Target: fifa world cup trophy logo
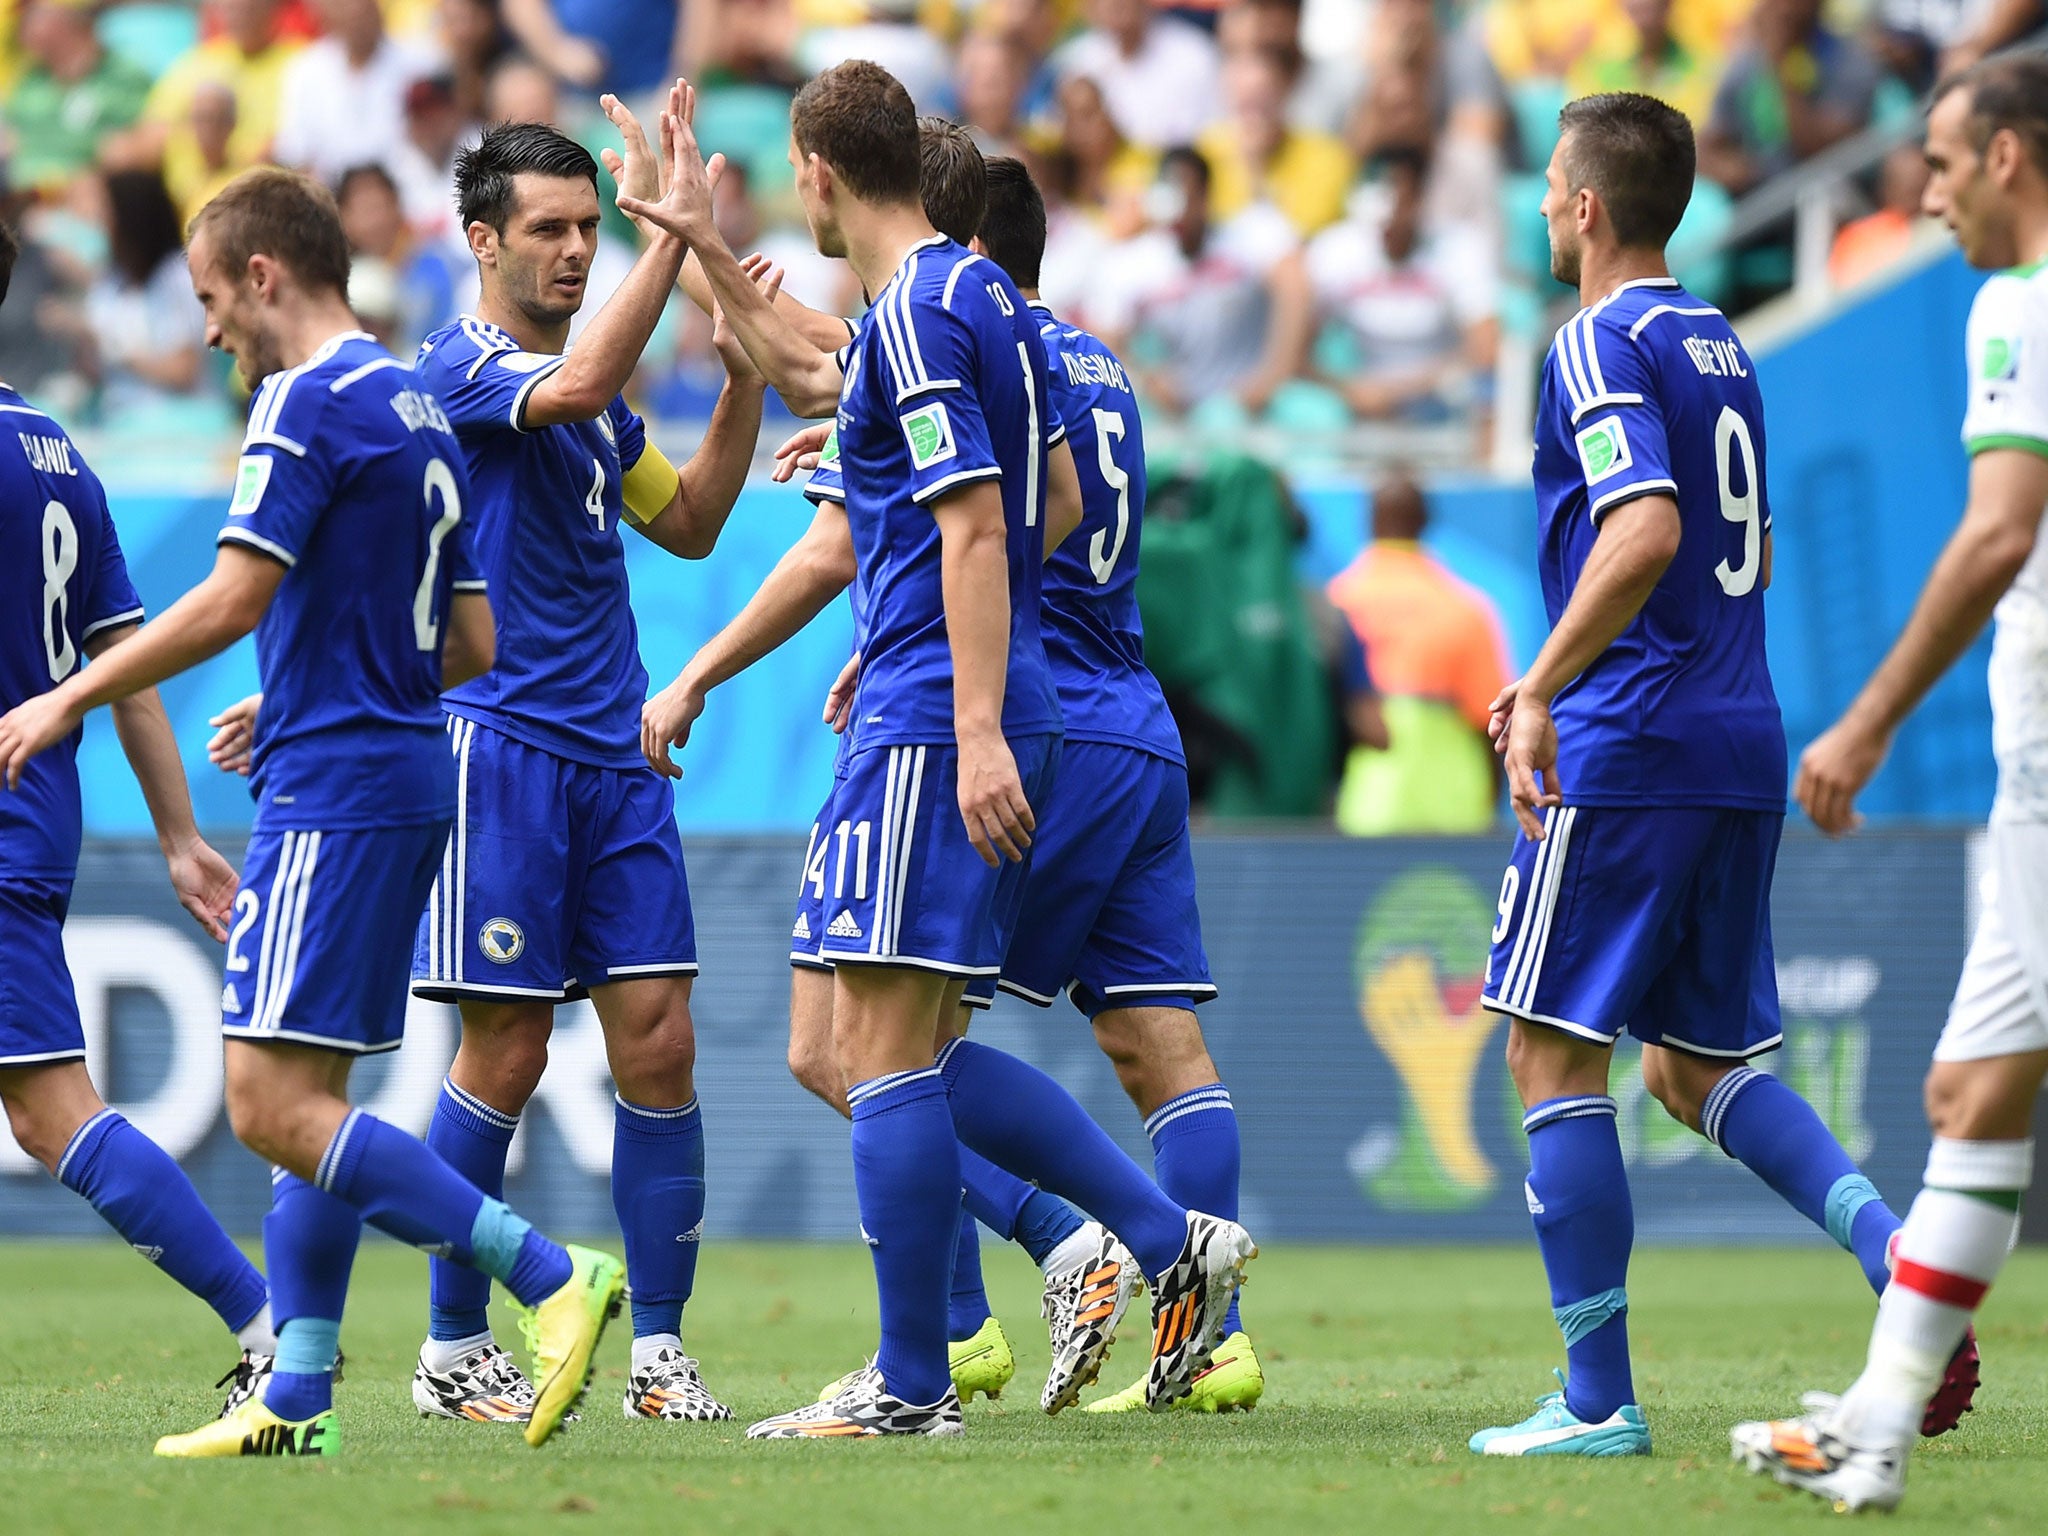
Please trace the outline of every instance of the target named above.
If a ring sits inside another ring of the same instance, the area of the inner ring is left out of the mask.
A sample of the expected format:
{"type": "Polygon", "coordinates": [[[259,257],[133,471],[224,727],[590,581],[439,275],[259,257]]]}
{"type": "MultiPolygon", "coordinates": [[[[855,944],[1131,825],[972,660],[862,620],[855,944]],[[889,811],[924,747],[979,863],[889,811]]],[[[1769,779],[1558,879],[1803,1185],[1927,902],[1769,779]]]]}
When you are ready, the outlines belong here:
{"type": "Polygon", "coordinates": [[[1351,1148],[1350,1170],[1373,1199],[1386,1208],[1423,1211],[1461,1209],[1485,1202],[1496,1185],[1496,1172],[1479,1144],[1474,1123],[1474,1085],[1498,1019],[1480,1006],[1493,909],[1461,874],[1443,867],[1425,866],[1404,872],[1383,891],[1362,918],[1354,950],[1354,973],[1359,1007],[1367,1031],[1400,1079],[1402,1098],[1399,1126],[1376,1127],[1351,1148]]]}

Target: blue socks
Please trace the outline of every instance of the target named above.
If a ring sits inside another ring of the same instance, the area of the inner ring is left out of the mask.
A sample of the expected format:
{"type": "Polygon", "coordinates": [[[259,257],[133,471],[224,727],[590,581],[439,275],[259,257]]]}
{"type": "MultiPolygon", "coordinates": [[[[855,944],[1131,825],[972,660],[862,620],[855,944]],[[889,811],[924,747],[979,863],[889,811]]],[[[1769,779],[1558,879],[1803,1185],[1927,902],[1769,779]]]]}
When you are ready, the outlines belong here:
{"type": "Polygon", "coordinates": [[[1052,1078],[1021,1060],[968,1039],[954,1039],[939,1054],[938,1060],[961,1140],[990,1161],[1025,1176],[1081,1208],[1115,1232],[1128,1245],[1148,1276],[1160,1276],[1177,1261],[1188,1239],[1185,1212],[1156,1185],[1052,1078]]]}
{"type": "Polygon", "coordinates": [[[77,1130],[58,1162],[56,1177],[81,1196],[136,1250],[214,1309],[231,1332],[252,1322],[270,1297],[264,1278],[232,1243],[174,1159],[113,1109],[102,1109],[77,1130]]]}
{"type": "MultiPolygon", "coordinates": [[[[1234,1221],[1238,1219],[1241,1154],[1239,1130],[1229,1093],[1220,1081],[1174,1097],[1157,1108],[1144,1123],[1153,1146],[1155,1180],[1171,1200],[1185,1208],[1234,1221]]],[[[1242,1328],[1237,1302],[1233,1299],[1224,1324],[1226,1336],[1242,1328]]]]}
{"type": "Polygon", "coordinates": [[[1055,1247],[1084,1224],[1082,1216],[1064,1201],[999,1168],[963,1145],[960,1152],[966,1210],[1002,1238],[1019,1243],[1041,1267],[1055,1247]]]}
{"type": "Polygon", "coordinates": [[[678,1108],[645,1108],[615,1096],[615,1132],[611,1180],[613,1203],[624,1239],[635,1338],[680,1334],[682,1311],[693,1290],[705,1205],[705,1165],[702,1121],[696,1097],[678,1108]]]}
{"type": "Polygon", "coordinates": [[[1626,1332],[1626,1278],[1633,1237],[1633,1215],[1618,1135],[1615,1100],[1604,1095],[1557,1098],[1538,1104],[1524,1115],[1531,1165],[1526,1192],[1551,1290],[1554,1315],[1564,1337],[1568,1358],[1566,1405],[1584,1423],[1602,1423],[1623,1405],[1635,1403],[1626,1332]]]}
{"type": "Polygon", "coordinates": [[[568,1282],[574,1268],[566,1253],[496,1199],[487,1196],[422,1143],[359,1109],[350,1109],[318,1166],[316,1183],[354,1208],[366,1221],[403,1242],[481,1270],[506,1285],[523,1306],[533,1306],[568,1282]]]}
{"type": "Polygon", "coordinates": [[[273,1205],[263,1222],[266,1263],[270,1275],[279,1342],[273,1374],[264,1389],[264,1403],[280,1418],[299,1423],[331,1407],[333,1367],[349,1277],[361,1230],[361,1219],[351,1206],[280,1168],[272,1173],[273,1205]]]}
{"type": "Polygon", "coordinates": [[[1856,1257],[1873,1290],[1882,1294],[1890,1278],[1884,1258],[1888,1240],[1902,1224],[1807,1102],[1778,1078],[1745,1065],[1727,1074],[1706,1097],[1701,1110],[1701,1132],[1729,1156],[1743,1162],[1790,1205],[1856,1257]]]}
{"type": "Polygon", "coordinates": [[[992,1315],[983,1282],[977,1220],[963,1205],[959,1218],[948,1311],[948,1342],[958,1343],[972,1338],[992,1315]]]}
{"type": "Polygon", "coordinates": [[[876,1364],[891,1394],[919,1407],[940,1402],[950,1388],[947,1330],[949,1278],[963,1211],[958,1146],[944,1081],[936,1067],[888,1074],[853,1086],[848,1092],[855,1180],[861,1223],[871,1248],[879,1295],[881,1332],[876,1364]]]}
{"type": "MultiPolygon", "coordinates": [[[[426,1137],[426,1145],[488,1197],[502,1198],[507,1157],[518,1121],[445,1079],[426,1137]]],[[[472,1268],[436,1257],[429,1261],[430,1338],[443,1341],[465,1340],[487,1332],[490,1277],[472,1268]]]]}

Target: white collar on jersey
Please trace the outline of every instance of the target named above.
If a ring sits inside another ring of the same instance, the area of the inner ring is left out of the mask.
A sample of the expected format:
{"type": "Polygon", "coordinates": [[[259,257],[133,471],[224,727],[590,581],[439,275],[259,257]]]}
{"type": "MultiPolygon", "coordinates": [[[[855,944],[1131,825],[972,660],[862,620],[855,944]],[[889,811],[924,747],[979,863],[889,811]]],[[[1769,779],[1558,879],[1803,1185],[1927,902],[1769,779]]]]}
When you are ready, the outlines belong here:
{"type": "Polygon", "coordinates": [[[1681,285],[1675,277],[1647,277],[1625,281],[1588,307],[1597,307],[1625,292],[1637,289],[1678,289],[1681,285]]]}

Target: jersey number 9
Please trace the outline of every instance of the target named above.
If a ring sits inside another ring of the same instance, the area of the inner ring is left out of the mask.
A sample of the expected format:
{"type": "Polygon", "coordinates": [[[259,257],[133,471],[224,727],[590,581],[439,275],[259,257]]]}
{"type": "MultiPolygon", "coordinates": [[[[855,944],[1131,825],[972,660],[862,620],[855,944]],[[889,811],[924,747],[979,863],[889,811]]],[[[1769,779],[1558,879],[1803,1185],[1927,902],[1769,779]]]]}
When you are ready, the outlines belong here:
{"type": "Polygon", "coordinates": [[[1714,574],[1726,596],[1742,597],[1754,590],[1761,568],[1762,515],[1757,460],[1753,440],[1746,419],[1732,407],[1724,407],[1715,426],[1715,447],[1721,515],[1727,521],[1742,526],[1742,562],[1733,568],[1725,558],[1715,567],[1714,574]],[[1734,458],[1740,453],[1744,490],[1738,495],[1733,485],[1734,458]]]}

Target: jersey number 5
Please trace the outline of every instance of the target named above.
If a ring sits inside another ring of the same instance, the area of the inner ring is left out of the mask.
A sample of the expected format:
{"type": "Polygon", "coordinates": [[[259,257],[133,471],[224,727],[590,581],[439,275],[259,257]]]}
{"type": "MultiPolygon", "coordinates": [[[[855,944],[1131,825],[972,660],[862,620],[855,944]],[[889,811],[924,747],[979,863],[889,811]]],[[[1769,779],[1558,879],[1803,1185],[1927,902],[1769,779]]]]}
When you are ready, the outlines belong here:
{"type": "Polygon", "coordinates": [[[440,629],[434,606],[442,546],[447,534],[460,520],[462,513],[459,490],[453,472],[444,460],[438,458],[428,461],[424,480],[423,495],[430,510],[438,503],[441,511],[429,532],[427,555],[421,580],[415,594],[413,613],[417,649],[423,652],[435,652],[439,647],[440,629]]]}
{"type": "Polygon", "coordinates": [[[1761,499],[1759,493],[1757,460],[1753,440],[1746,419],[1732,407],[1724,407],[1715,427],[1715,449],[1721,514],[1725,520],[1742,526],[1743,548],[1740,566],[1732,567],[1725,558],[1715,567],[1714,574],[1727,596],[1742,597],[1754,590],[1761,568],[1761,499]],[[1742,462],[1742,479],[1745,489],[1738,495],[1733,486],[1734,460],[1738,453],[1742,462]]]}
{"type": "Polygon", "coordinates": [[[1096,428],[1098,467],[1104,480],[1117,494],[1116,521],[1113,541],[1105,548],[1108,530],[1096,530],[1089,546],[1090,567],[1099,585],[1106,585],[1110,580],[1125,544],[1129,526],[1130,508],[1129,477],[1113,458],[1113,443],[1122,441],[1127,430],[1121,414],[1096,408],[1092,412],[1096,428]]]}

